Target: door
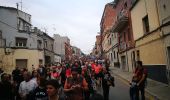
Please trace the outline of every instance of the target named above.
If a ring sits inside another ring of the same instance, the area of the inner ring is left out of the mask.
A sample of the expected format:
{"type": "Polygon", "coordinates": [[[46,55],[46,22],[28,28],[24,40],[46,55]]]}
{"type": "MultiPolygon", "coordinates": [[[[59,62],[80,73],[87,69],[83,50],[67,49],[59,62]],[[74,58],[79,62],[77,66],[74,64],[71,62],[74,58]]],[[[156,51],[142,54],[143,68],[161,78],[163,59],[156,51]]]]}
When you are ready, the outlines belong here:
{"type": "Polygon", "coordinates": [[[43,60],[41,59],[39,59],[39,65],[42,65],[43,64],[43,60]]]}
{"type": "Polygon", "coordinates": [[[126,57],[125,56],[121,56],[122,69],[123,70],[125,71],[126,65],[126,57]]]}
{"type": "Polygon", "coordinates": [[[136,65],[135,60],[135,51],[132,51],[131,55],[132,65],[132,70],[134,70],[136,66],[135,63],[136,65]]]}
{"type": "Polygon", "coordinates": [[[23,68],[27,68],[27,59],[16,59],[16,66],[22,69],[23,68]]]}
{"type": "Polygon", "coordinates": [[[51,57],[49,56],[45,56],[45,63],[46,65],[51,64],[51,57]]]}

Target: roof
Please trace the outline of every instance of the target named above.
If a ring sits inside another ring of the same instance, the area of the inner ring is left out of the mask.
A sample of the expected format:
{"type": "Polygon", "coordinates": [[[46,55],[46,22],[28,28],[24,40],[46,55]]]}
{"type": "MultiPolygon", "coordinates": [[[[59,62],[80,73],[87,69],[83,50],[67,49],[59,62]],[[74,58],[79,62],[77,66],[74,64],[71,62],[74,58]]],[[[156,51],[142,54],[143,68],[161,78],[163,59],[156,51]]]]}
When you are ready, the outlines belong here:
{"type": "Polygon", "coordinates": [[[19,10],[19,11],[27,14],[31,16],[31,15],[18,9],[13,7],[0,6],[0,8],[11,10],[17,10],[15,11],[19,10]]]}
{"type": "Polygon", "coordinates": [[[47,34],[48,33],[43,32],[43,35],[53,40],[54,42],[54,38],[53,38],[47,34]]]}
{"type": "Polygon", "coordinates": [[[16,8],[12,7],[0,6],[0,8],[8,9],[13,10],[18,10],[16,8]]]}

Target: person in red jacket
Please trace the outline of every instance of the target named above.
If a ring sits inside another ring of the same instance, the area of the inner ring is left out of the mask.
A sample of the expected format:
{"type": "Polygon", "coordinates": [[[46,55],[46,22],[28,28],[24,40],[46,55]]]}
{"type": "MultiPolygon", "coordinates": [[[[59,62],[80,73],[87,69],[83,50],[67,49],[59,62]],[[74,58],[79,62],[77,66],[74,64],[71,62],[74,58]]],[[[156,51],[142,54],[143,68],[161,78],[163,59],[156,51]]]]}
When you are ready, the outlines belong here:
{"type": "Polygon", "coordinates": [[[137,100],[139,100],[139,90],[141,93],[141,100],[145,100],[145,86],[147,75],[147,71],[143,66],[142,61],[138,61],[137,60],[136,65],[137,66],[134,73],[133,78],[136,78],[136,84],[138,88],[137,89],[137,94],[136,92],[137,100]]]}

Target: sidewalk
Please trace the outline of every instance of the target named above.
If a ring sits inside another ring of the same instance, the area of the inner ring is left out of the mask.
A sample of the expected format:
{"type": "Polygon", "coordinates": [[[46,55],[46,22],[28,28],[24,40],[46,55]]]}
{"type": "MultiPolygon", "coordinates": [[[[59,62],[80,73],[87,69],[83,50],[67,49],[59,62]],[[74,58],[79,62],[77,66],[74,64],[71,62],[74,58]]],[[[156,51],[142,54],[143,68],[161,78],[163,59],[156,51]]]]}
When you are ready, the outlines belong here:
{"type": "MultiPolygon", "coordinates": [[[[150,100],[170,100],[170,86],[167,85],[150,79],[147,79],[147,86],[145,92],[146,90],[146,97],[150,100]]],[[[130,72],[126,72],[121,70],[117,68],[113,68],[110,70],[114,73],[113,74],[119,77],[128,83],[131,79],[132,77],[132,73],[130,72]]]]}

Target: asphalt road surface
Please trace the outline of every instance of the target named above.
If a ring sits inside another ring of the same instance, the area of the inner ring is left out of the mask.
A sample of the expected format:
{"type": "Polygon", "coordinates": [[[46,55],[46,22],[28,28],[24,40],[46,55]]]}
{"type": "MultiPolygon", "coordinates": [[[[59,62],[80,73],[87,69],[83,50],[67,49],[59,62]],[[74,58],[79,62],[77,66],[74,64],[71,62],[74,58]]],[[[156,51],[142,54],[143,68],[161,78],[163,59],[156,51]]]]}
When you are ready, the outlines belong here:
{"type": "Polygon", "coordinates": [[[127,83],[115,76],[114,75],[115,79],[115,87],[111,87],[110,89],[109,100],[130,100],[129,91],[129,87],[127,83]]]}
{"type": "MultiPolygon", "coordinates": [[[[115,78],[115,87],[110,87],[110,89],[109,100],[130,100],[129,91],[129,84],[128,86],[127,82],[124,81],[116,76],[114,76],[115,78]]],[[[99,89],[98,92],[102,94],[102,89],[99,89]]]]}

